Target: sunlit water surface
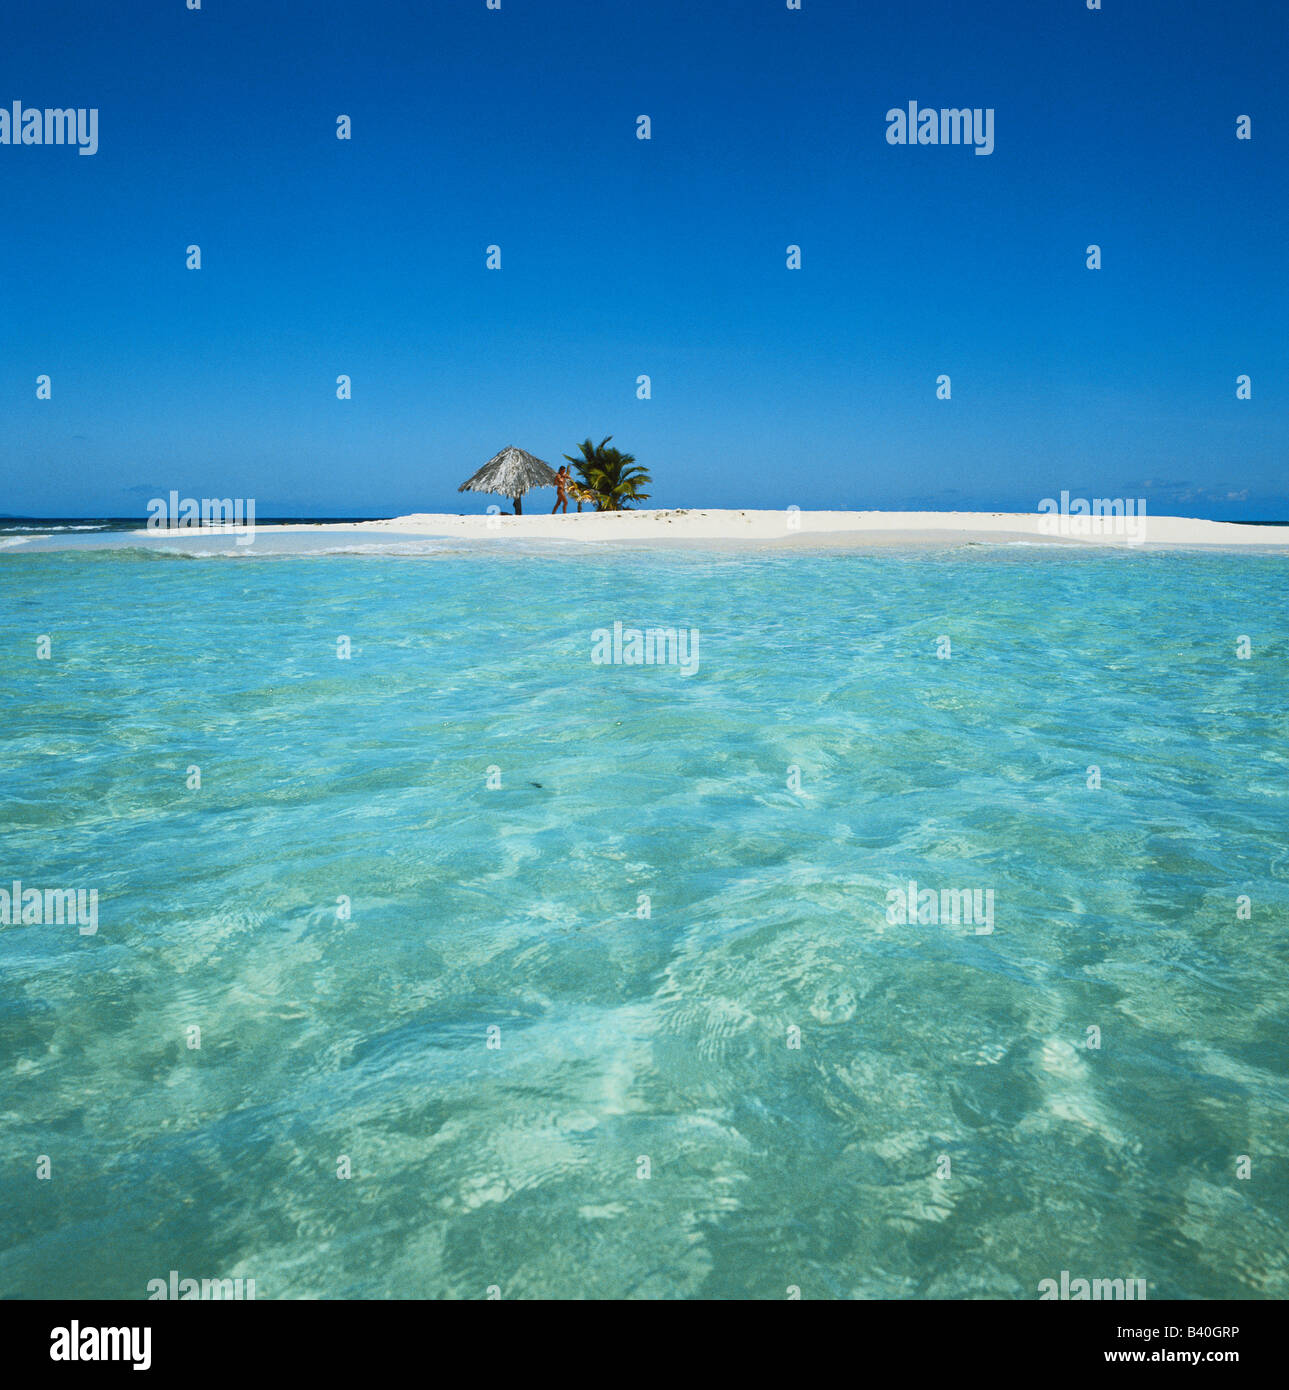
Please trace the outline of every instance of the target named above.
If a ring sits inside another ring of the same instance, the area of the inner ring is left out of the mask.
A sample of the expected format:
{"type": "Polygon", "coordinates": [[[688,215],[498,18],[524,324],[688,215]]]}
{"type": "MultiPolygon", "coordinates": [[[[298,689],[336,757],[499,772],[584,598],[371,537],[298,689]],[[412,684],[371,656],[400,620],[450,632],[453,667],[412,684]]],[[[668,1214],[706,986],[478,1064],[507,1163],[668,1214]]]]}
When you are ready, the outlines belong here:
{"type": "Polygon", "coordinates": [[[1085,554],[1023,546],[870,554],[525,553],[419,543],[392,554],[191,559],[129,550],[0,556],[3,882],[99,890],[99,932],[36,924],[0,930],[0,1295],[141,1297],[158,1276],[254,1278],[258,1297],[703,1297],[1035,1297],[1045,1277],[1145,1278],[1151,1297],[1289,1297],[1289,719],[1284,555],[1085,554]],[[614,624],[698,628],[700,669],[592,665],[592,630],[614,624]],[[887,891],[908,882],[994,891],[994,930],[887,922],[887,891]]]}

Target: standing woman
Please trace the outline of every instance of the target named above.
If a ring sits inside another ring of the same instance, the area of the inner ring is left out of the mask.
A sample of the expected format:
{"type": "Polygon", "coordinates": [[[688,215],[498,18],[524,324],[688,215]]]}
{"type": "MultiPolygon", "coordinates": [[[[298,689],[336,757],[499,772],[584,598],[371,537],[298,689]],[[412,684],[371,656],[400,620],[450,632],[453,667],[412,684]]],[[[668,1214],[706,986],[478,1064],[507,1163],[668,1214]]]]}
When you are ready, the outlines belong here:
{"type": "Polygon", "coordinates": [[[552,516],[562,505],[565,514],[567,514],[567,489],[571,476],[566,465],[562,465],[556,475],[557,498],[552,510],[552,516]]]}

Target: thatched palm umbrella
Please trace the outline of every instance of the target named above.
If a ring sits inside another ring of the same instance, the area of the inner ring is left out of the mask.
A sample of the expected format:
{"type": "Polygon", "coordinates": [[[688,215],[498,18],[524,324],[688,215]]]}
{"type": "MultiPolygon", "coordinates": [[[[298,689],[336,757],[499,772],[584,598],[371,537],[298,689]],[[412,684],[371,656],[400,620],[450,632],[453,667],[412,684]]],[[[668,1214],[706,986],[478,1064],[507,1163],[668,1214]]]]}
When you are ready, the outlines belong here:
{"type": "Polygon", "coordinates": [[[516,516],[522,514],[521,497],[532,488],[556,486],[556,473],[548,464],[522,449],[510,445],[497,454],[459,487],[458,492],[469,491],[499,494],[513,499],[516,516]]]}

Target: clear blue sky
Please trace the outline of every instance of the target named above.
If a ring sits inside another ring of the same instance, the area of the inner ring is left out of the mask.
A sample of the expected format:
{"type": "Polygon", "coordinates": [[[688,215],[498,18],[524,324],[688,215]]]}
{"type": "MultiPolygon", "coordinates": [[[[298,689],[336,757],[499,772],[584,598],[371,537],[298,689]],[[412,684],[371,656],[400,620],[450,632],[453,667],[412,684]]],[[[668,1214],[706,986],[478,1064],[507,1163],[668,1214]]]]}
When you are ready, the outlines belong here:
{"type": "Polygon", "coordinates": [[[514,442],[554,462],[586,435],[610,435],[653,471],[658,505],[1033,508],[1043,495],[1146,495],[1152,510],[1214,516],[1289,517],[1287,7],[1278,0],[1106,0],[1099,14],[1076,0],[863,4],[848,0],[639,0],[505,0],[499,13],[477,0],[206,0],[198,13],[176,0],[126,5],[48,0],[5,9],[0,105],[99,107],[100,152],[0,145],[0,513],[134,514],[159,493],[256,497],[259,514],[380,514],[487,506],[455,486],[496,450],[514,442]],[[888,145],[885,112],[908,104],[995,108],[996,151],[888,145]],[[1103,246],[1104,269],[1085,269],[1087,244],[1103,246]],[[334,138],[338,113],[353,118],[353,140],[334,138]],[[353,377],[353,400],[334,398],[339,373],[353,377]],[[937,374],[952,376],[952,401],[935,399],[937,374]],[[201,244],[204,269],[185,269],[188,244],[201,244]],[[53,400],[36,400],[37,374],[52,376],[53,400]],[[484,269],[488,244],[502,246],[502,270],[484,269]],[[1235,140],[1238,115],[1252,116],[1252,141],[1235,140]],[[802,270],[785,269],[788,244],[802,246],[802,270]],[[637,115],[653,119],[652,141],[636,140],[637,115]],[[1238,374],[1252,377],[1252,400],[1236,401],[1238,374]],[[639,374],[652,377],[653,400],[635,399],[639,374]]]}

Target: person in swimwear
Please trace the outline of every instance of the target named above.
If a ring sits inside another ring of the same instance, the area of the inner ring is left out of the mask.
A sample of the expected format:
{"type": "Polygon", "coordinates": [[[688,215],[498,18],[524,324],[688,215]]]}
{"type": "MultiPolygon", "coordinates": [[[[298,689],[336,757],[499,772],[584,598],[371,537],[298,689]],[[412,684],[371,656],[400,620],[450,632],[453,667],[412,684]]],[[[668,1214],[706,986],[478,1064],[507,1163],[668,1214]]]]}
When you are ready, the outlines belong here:
{"type": "Polygon", "coordinates": [[[557,498],[556,502],[552,508],[552,514],[559,510],[561,504],[566,515],[568,502],[567,489],[571,476],[566,465],[562,465],[556,476],[557,498]]]}

